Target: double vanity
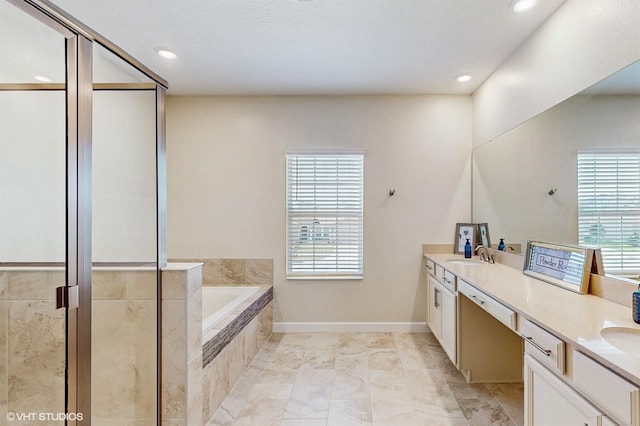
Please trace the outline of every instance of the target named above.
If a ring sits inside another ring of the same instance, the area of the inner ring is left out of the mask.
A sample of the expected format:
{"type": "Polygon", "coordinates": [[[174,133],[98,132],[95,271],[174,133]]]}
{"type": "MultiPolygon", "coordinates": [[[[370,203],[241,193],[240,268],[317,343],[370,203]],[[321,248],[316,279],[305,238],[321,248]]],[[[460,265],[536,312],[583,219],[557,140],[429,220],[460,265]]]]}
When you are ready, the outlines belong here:
{"type": "Polygon", "coordinates": [[[576,425],[601,426],[624,425],[640,426],[640,326],[631,321],[631,308],[591,294],[579,294],[524,275],[520,269],[497,263],[493,264],[450,254],[424,253],[424,265],[427,269],[428,325],[450,359],[470,383],[494,383],[525,382],[524,425],[576,425]]]}

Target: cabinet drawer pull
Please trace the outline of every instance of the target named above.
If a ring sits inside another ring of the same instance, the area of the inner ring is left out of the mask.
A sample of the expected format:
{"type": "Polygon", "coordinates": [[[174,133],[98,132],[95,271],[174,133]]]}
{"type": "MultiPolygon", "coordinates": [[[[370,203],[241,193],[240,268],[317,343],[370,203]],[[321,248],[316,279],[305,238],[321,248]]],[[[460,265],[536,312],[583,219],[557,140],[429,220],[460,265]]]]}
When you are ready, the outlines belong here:
{"type": "Polygon", "coordinates": [[[428,264],[426,267],[426,268],[431,271],[433,271],[433,267],[429,266],[428,264]]]}
{"type": "Polygon", "coordinates": [[[479,299],[478,299],[476,295],[471,295],[472,298],[476,300],[475,301],[481,305],[482,305],[486,302],[484,301],[483,301],[479,299]]]}
{"type": "Polygon", "coordinates": [[[521,336],[526,342],[530,343],[533,347],[537,349],[548,357],[550,357],[553,351],[545,349],[539,345],[534,341],[532,337],[525,336],[524,334],[521,334],[521,336]]]}

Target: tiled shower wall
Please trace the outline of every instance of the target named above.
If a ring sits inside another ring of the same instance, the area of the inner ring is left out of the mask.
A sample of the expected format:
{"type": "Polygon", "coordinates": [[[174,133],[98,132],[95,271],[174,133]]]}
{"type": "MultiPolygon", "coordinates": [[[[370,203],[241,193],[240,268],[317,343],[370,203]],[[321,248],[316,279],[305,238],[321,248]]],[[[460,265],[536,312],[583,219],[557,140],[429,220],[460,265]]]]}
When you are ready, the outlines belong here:
{"type": "MultiPolygon", "coordinates": [[[[119,425],[134,419],[138,425],[155,424],[156,395],[156,270],[93,271],[92,368],[92,407],[93,423],[100,425],[119,425]]],[[[65,322],[64,310],[55,310],[55,288],[64,283],[64,271],[41,268],[30,270],[7,269],[0,271],[0,421],[4,421],[7,412],[24,413],[64,413],[65,322]]]]}
{"type": "Polygon", "coordinates": [[[34,270],[0,271],[0,422],[5,422],[7,412],[22,413],[43,412],[64,413],[65,323],[64,310],[55,310],[55,288],[65,282],[64,270],[54,271],[42,270],[34,270]]]}
{"type": "Polygon", "coordinates": [[[204,286],[262,285],[273,285],[273,259],[198,259],[192,258],[190,259],[171,259],[170,262],[191,262],[202,263],[202,281],[204,286]]]}
{"type": "Polygon", "coordinates": [[[141,426],[156,425],[157,353],[157,274],[155,270],[93,271],[92,356],[92,424],[113,426],[132,423],[141,426]]]}

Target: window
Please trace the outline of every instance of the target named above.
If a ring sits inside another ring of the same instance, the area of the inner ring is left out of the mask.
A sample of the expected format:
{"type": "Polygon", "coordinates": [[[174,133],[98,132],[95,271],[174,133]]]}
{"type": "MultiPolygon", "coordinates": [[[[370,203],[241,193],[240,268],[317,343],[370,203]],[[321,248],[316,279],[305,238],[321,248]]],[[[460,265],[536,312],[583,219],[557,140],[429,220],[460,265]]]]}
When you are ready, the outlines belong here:
{"type": "Polygon", "coordinates": [[[579,244],[601,246],[605,272],[625,273],[640,273],[640,153],[615,153],[579,152],[578,157],[578,222],[579,244]]]}
{"type": "Polygon", "coordinates": [[[363,268],[363,154],[288,154],[287,162],[287,278],[362,278],[363,268]]]}

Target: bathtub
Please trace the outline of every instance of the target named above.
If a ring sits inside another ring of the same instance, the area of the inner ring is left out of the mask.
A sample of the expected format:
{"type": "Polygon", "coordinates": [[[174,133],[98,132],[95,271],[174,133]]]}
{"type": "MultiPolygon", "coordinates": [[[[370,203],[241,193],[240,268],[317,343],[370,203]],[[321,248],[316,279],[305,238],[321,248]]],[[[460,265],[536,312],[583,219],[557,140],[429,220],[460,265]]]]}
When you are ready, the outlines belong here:
{"type": "Polygon", "coordinates": [[[231,286],[227,287],[219,286],[202,286],[202,327],[203,333],[229,314],[238,306],[260,289],[258,286],[231,286]]]}

